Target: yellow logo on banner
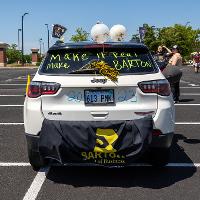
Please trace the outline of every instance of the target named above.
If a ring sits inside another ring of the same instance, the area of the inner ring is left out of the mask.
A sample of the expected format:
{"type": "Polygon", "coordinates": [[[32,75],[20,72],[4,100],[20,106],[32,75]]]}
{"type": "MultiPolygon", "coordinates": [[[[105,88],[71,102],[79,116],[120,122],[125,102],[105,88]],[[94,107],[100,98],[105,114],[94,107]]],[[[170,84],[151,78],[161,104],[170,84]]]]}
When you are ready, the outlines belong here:
{"type": "Polygon", "coordinates": [[[117,150],[113,148],[112,144],[118,139],[118,136],[116,132],[112,129],[103,129],[97,128],[96,137],[97,135],[96,144],[96,145],[94,149],[94,153],[95,152],[110,153],[118,151],[117,150]]]}

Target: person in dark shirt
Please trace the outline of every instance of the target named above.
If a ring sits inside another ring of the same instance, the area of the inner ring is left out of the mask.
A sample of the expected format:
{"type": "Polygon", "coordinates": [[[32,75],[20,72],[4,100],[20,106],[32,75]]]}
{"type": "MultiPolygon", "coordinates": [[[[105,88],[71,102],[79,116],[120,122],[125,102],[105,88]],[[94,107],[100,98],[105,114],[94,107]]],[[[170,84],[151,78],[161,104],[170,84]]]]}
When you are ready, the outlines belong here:
{"type": "Polygon", "coordinates": [[[172,95],[173,93],[173,98],[175,103],[179,101],[180,91],[180,80],[182,76],[182,72],[179,67],[182,66],[182,58],[179,49],[177,45],[174,45],[172,49],[172,57],[171,57],[167,66],[163,71],[163,74],[168,81],[169,81],[171,87],[172,95]]]}

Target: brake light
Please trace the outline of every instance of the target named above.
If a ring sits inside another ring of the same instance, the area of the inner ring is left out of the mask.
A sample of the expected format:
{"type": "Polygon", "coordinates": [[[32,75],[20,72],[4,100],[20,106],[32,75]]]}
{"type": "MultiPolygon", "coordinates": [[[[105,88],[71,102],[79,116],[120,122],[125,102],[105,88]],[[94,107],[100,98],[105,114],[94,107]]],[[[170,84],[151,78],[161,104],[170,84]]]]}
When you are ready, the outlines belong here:
{"type": "Polygon", "coordinates": [[[152,135],[155,136],[159,136],[163,133],[161,131],[157,129],[153,129],[152,135]]]}
{"type": "Polygon", "coordinates": [[[170,86],[168,81],[166,80],[158,80],[154,81],[146,81],[138,83],[138,85],[142,92],[147,93],[154,93],[158,94],[162,96],[169,96],[171,92],[170,86]]]}
{"type": "Polygon", "coordinates": [[[34,82],[34,81],[29,85],[28,92],[28,97],[32,98],[36,98],[42,95],[49,95],[56,94],[59,88],[60,88],[60,84],[58,83],[42,82],[34,82]]]}

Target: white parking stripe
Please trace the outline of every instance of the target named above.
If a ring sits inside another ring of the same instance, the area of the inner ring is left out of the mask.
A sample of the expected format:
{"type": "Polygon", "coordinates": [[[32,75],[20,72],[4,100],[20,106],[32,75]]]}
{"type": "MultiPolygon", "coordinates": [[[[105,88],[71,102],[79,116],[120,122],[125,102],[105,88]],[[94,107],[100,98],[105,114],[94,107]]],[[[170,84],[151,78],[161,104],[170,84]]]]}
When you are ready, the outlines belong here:
{"type": "Polygon", "coordinates": [[[26,95],[0,95],[0,97],[17,97],[24,96],[26,95]]]}
{"type": "Polygon", "coordinates": [[[174,124],[179,125],[200,125],[200,122],[177,122],[174,124]]]}
{"type": "Polygon", "coordinates": [[[48,175],[49,167],[44,168],[40,169],[40,171],[38,172],[31,185],[24,197],[23,200],[34,200],[36,199],[39,192],[46,178],[47,173],[48,175]]]}
{"type": "Polygon", "coordinates": [[[26,163],[22,162],[18,163],[9,162],[5,163],[4,162],[0,162],[0,167],[11,167],[15,166],[19,167],[24,166],[31,166],[30,163],[26,163]]]}
{"type": "Polygon", "coordinates": [[[189,95],[194,96],[196,96],[194,95],[199,96],[200,94],[200,93],[181,93],[181,97],[182,95],[191,96],[189,95]]]}
{"type": "Polygon", "coordinates": [[[5,126],[10,125],[24,125],[24,123],[0,123],[0,125],[7,125],[5,126]]]}
{"type": "Polygon", "coordinates": [[[23,85],[27,85],[25,84],[0,84],[0,86],[12,86],[23,85]]]}
{"type": "Polygon", "coordinates": [[[0,107],[23,107],[25,105],[0,105],[0,107]]]}
{"type": "Polygon", "coordinates": [[[181,87],[179,88],[188,89],[197,89],[195,88],[199,89],[200,87],[195,87],[197,86],[193,87],[181,87]]]}
{"type": "Polygon", "coordinates": [[[200,104],[175,104],[175,106],[199,106],[200,104]]]}

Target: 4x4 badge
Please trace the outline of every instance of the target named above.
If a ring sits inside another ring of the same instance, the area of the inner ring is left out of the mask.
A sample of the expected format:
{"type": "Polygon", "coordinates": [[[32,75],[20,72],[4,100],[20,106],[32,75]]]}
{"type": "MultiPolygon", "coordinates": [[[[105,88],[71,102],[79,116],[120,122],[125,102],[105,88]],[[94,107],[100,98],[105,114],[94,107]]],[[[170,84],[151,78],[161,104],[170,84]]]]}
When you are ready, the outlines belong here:
{"type": "Polygon", "coordinates": [[[101,83],[105,84],[107,81],[107,79],[98,79],[94,78],[90,81],[93,83],[101,83]]]}

